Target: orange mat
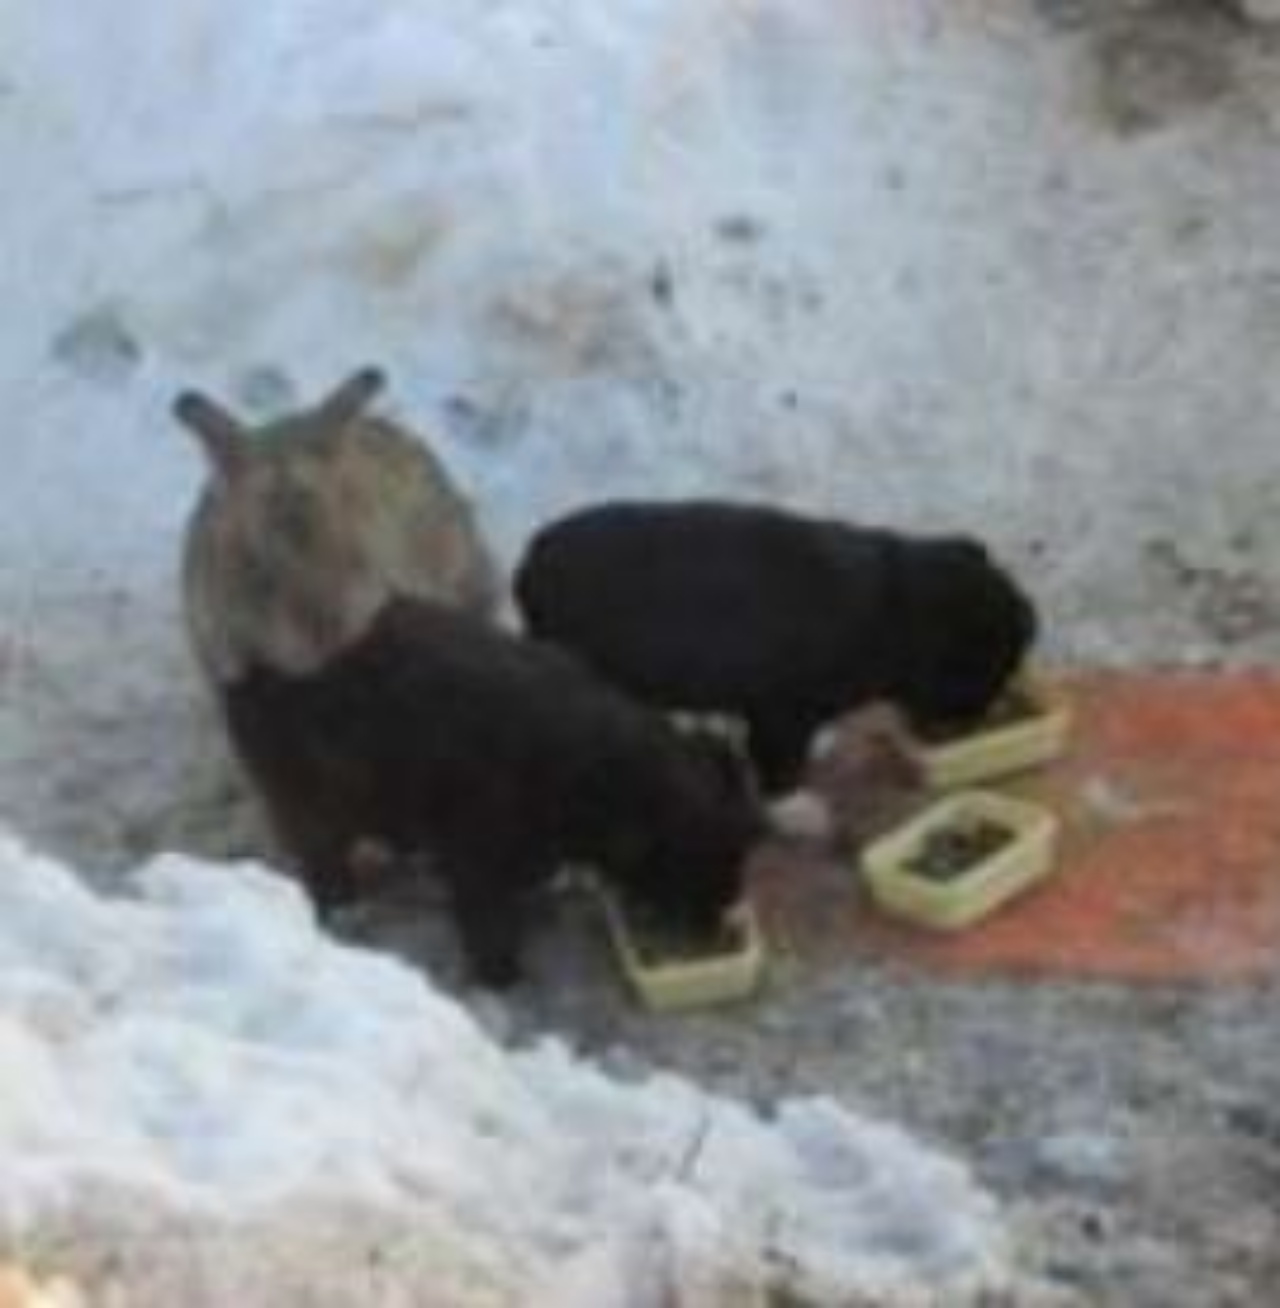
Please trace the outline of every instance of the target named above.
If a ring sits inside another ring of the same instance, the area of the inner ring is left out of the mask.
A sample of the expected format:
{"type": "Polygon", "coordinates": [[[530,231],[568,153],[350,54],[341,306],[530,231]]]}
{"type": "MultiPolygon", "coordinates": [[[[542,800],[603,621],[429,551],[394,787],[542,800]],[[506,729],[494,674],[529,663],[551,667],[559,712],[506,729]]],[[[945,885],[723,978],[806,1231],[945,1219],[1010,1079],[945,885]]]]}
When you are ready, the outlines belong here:
{"type": "Polygon", "coordinates": [[[787,872],[788,893],[766,897],[785,950],[826,960],[870,951],[928,967],[968,974],[1014,974],[1133,980],[1240,980],[1280,972],[1280,674],[1147,674],[1093,674],[1062,680],[1077,715],[1071,757],[1007,789],[1054,805],[1065,822],[1059,869],[1044,885],[961,935],[942,936],[891,923],[859,897],[844,914],[831,905],[800,907],[797,867],[787,872]]]}

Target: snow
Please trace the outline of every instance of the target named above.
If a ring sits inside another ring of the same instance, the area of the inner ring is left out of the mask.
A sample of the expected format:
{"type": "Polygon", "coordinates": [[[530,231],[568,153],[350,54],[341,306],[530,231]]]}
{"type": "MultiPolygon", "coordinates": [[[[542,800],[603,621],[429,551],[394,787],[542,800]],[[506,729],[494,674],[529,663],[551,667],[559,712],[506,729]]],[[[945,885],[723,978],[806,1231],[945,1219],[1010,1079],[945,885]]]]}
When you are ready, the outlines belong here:
{"type": "Polygon", "coordinates": [[[749,1289],[780,1281],[824,1306],[857,1301],[958,1304],[1008,1278],[1007,1241],[996,1209],[960,1166],[889,1126],[861,1119],[820,1098],[785,1102],[767,1117],[659,1072],[627,1085],[585,1064],[554,1039],[512,1054],[495,1045],[464,1010],[403,963],[327,939],[293,884],[253,864],[214,865],[168,854],[137,869],[123,898],[100,896],[68,868],[0,836],[0,1244],[44,1254],[107,1301],[148,1306],[185,1274],[184,1306],[348,1303],[517,1304],[552,1308],[746,1303],[749,1289]],[[362,1278],[381,1278],[381,1299],[355,1296],[362,1278]]]}
{"type": "Polygon", "coordinates": [[[0,1308],[85,1308],[83,1299],[74,1283],[58,1277],[45,1283],[30,1274],[26,1268],[0,1265],[0,1308]]]}
{"type": "Polygon", "coordinates": [[[1146,139],[1113,139],[1090,107],[1087,39],[1054,30],[1051,5],[819,0],[414,0],[149,0],[87,11],[73,0],[5,5],[0,153],[15,202],[0,212],[6,261],[0,380],[6,419],[0,593],[32,583],[70,600],[106,579],[156,595],[170,584],[176,535],[193,493],[199,462],[165,412],[179,386],[201,384],[256,412],[313,396],[365,359],[389,368],[397,413],[428,433],[480,500],[485,520],[507,556],[538,520],[585,497],[725,490],[919,527],[980,529],[1037,577],[1060,649],[1097,656],[1204,656],[1233,641],[1266,649],[1267,627],[1226,635],[1204,627],[1143,549],[1148,538],[1173,538],[1226,569],[1280,556],[1266,477],[1277,406],[1266,366],[1276,191],[1269,133],[1280,105],[1267,78],[1240,55],[1239,115],[1195,105],[1146,139]],[[1205,432],[1233,432],[1206,470],[1205,432]],[[1245,520],[1257,559],[1230,555],[1245,520]],[[1165,587],[1168,611],[1147,602],[1153,584],[1165,587]]]}

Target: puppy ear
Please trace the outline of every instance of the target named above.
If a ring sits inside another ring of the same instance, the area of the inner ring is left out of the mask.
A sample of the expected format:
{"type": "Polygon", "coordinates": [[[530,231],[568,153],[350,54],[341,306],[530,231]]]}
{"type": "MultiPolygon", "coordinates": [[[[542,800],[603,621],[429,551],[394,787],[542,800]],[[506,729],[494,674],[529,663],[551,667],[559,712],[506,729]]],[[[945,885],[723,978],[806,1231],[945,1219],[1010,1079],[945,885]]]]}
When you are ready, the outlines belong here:
{"type": "Polygon", "coordinates": [[[736,791],[744,788],[744,760],[729,741],[714,731],[700,731],[693,736],[704,759],[724,789],[736,791]]]}
{"type": "Polygon", "coordinates": [[[185,391],[176,397],[172,406],[173,416],[198,438],[215,474],[227,480],[234,478],[245,464],[247,457],[246,431],[240,422],[226,409],[209,397],[198,391],[185,391]]]}
{"type": "MultiPolygon", "coordinates": [[[[745,742],[720,731],[703,727],[687,731],[686,738],[721,796],[753,809],[759,808],[760,802],[759,784],[745,748],[745,742]]],[[[760,828],[764,829],[766,820],[762,808],[759,813],[760,828]]]]}
{"type": "Polygon", "coordinates": [[[334,426],[342,426],[359,416],[386,385],[386,377],[382,370],[373,366],[367,366],[354,372],[331,391],[318,407],[317,412],[322,422],[334,426]]]}

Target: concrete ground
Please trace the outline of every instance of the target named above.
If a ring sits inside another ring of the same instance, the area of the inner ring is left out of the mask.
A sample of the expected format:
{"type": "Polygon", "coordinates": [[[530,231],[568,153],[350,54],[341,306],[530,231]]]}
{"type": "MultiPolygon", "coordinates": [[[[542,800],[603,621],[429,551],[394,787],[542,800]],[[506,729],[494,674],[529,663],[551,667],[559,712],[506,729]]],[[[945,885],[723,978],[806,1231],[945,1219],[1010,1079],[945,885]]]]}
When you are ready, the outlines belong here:
{"type": "MultiPolygon", "coordinates": [[[[1069,1301],[1127,1308],[1211,1308],[1270,1304],[1280,1283],[1280,1066],[1275,977],[1280,941],[1280,677],[1248,674],[1126,675],[1073,678],[1076,736],[1070,758],[1016,788],[1053,804],[1066,821],[1061,863],[1051,883],[960,938],[945,941],[887,923],[860,895],[848,857],[797,844],[776,847],[762,860],[757,881],[774,955],[765,991],[748,1005],[675,1017],[643,1013],[624,989],[592,913],[571,898],[550,903],[535,946],[531,979],[510,1005],[480,1004],[513,1041],[550,1029],[563,1032],[622,1072],[656,1063],[766,1104],[782,1093],[823,1092],[898,1121],[966,1157],[1012,1212],[1030,1265],[1061,1285],[1069,1301]]],[[[409,900],[371,910],[359,931],[446,971],[457,961],[438,913],[419,913],[409,900]]],[[[920,801],[902,787],[876,792],[877,817],[856,806],[842,810],[863,832],[920,801]]],[[[823,767],[826,785],[849,780],[838,750],[823,767]]]]}

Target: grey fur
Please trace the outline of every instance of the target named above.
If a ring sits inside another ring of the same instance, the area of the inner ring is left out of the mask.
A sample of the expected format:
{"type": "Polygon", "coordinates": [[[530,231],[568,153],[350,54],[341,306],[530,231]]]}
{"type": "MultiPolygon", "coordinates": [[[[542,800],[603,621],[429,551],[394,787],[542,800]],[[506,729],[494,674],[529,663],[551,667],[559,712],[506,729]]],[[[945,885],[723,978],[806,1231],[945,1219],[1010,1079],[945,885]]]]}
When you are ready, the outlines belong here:
{"type": "Polygon", "coordinates": [[[490,616],[498,597],[496,571],[470,505],[425,443],[395,424],[365,412],[384,382],[381,371],[368,367],[352,374],[316,406],[252,429],[204,394],[185,392],[174,404],[175,417],[198,436],[213,473],[197,504],[186,535],[183,582],[187,625],[196,656],[213,683],[229,685],[255,664],[296,675],[315,671],[360,637],[390,598],[408,596],[446,603],[490,616]]]}

